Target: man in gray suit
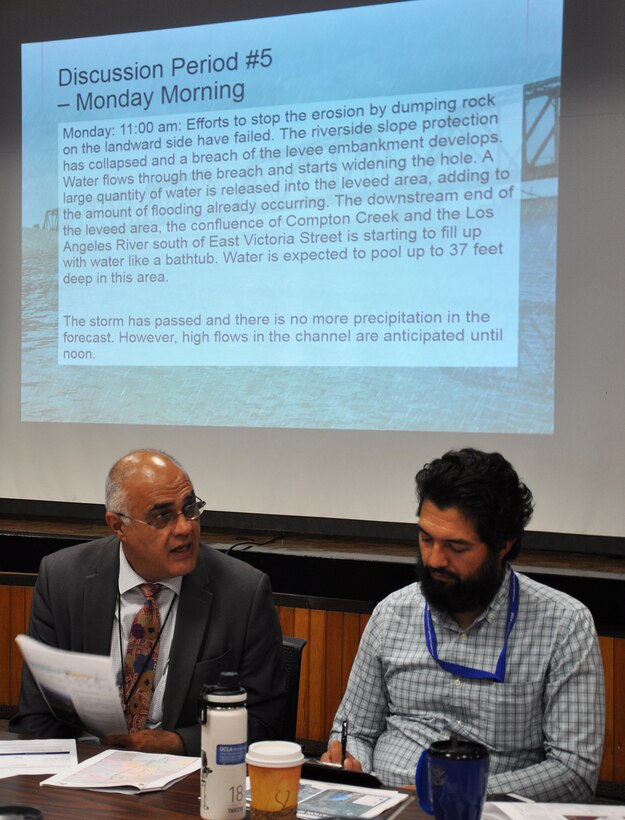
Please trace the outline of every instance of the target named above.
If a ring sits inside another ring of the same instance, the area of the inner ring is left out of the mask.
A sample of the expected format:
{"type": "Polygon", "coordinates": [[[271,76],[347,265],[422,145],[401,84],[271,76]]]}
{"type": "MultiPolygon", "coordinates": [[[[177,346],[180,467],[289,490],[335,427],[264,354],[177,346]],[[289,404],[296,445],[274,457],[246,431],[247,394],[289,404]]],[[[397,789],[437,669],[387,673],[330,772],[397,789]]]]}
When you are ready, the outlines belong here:
{"type": "MultiPolygon", "coordinates": [[[[101,739],[105,745],[144,751],[199,755],[200,732],[197,699],[204,683],[216,683],[221,671],[237,671],[247,694],[249,742],[277,737],[280,729],[285,698],[285,679],[281,651],[281,633],[267,577],[250,566],[200,543],[199,515],[204,504],[196,495],[186,471],[171,457],[156,450],[138,450],[123,456],[110,470],[106,484],[106,520],[114,535],[59,551],[43,558],[34,593],[28,634],[43,643],[63,649],[94,654],[110,654],[119,679],[124,707],[133,693],[123,680],[124,659],[134,618],[145,600],[138,585],[158,582],[157,599],[159,621],[156,668],[145,728],[101,739]]],[[[77,737],[84,729],[79,725],[62,722],[51,711],[25,666],[18,712],[10,723],[10,731],[45,737],[77,737]]]]}

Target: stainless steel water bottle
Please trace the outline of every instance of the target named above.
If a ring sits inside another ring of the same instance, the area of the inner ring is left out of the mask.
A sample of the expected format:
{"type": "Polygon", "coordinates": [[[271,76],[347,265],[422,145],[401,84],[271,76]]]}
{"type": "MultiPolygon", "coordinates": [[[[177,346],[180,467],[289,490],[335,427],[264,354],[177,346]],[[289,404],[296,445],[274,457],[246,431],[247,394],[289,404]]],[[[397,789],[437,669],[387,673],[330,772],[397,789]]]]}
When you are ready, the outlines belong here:
{"type": "Polygon", "coordinates": [[[240,685],[237,672],[221,672],[217,685],[205,685],[202,689],[200,700],[201,746],[201,795],[200,814],[206,820],[243,820],[246,810],[246,770],[245,757],[247,749],[247,729],[246,692],[240,685]]]}

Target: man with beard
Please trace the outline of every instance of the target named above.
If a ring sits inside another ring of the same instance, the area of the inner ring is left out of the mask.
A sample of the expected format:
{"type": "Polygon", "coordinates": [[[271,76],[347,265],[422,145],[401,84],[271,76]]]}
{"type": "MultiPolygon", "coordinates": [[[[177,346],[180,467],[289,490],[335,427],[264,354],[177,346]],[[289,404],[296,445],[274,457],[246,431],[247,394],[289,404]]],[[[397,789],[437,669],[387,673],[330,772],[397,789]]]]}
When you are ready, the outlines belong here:
{"type": "Polygon", "coordinates": [[[516,793],[538,801],[584,802],[592,798],[600,767],[604,726],[603,672],[595,628],[589,611],[576,600],[513,571],[509,562],[518,555],[524,530],[533,512],[532,494],[501,454],[467,449],[449,452],[424,467],[417,475],[419,547],[416,583],[394,592],[376,607],[364,632],[342,702],[338,708],[324,761],[342,763],[348,769],[374,771],[386,785],[413,784],[417,760],[432,742],[452,737],[484,743],[490,753],[489,794],[516,793]],[[348,756],[341,761],[340,730],[344,720],[349,724],[348,756]]]}

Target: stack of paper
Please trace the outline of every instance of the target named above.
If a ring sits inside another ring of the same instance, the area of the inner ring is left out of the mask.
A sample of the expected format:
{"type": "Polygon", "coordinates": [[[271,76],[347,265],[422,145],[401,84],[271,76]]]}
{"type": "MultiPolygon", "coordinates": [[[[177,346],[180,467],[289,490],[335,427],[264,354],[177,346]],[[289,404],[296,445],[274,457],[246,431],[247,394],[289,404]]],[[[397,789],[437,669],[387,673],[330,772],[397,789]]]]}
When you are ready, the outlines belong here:
{"type": "Polygon", "coordinates": [[[20,740],[0,741],[0,778],[4,778],[24,774],[34,774],[55,773],[77,764],[76,742],[72,739],[20,740]]]}
{"type": "Polygon", "coordinates": [[[104,790],[129,794],[152,791],[163,790],[200,768],[200,758],[175,755],[155,754],[116,750],[108,750],[71,768],[42,781],[41,785],[46,785],[85,789],[104,790]]]}
{"type": "Polygon", "coordinates": [[[484,807],[481,820],[623,820],[625,813],[624,806],[596,804],[577,804],[522,802],[487,802],[484,807]]]}

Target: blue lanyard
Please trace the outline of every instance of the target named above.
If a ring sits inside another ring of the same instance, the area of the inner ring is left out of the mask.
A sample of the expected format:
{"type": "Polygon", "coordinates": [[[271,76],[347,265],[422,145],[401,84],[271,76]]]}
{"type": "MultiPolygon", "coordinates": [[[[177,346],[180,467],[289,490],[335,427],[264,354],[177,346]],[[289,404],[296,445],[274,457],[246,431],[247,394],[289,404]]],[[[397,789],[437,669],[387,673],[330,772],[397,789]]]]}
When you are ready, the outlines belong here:
{"type": "Polygon", "coordinates": [[[516,574],[511,570],[509,589],[509,599],[505,639],[494,673],[444,661],[438,658],[437,644],[434,626],[428,604],[426,603],[424,611],[424,626],[427,649],[432,657],[439,665],[444,670],[458,676],[476,679],[491,680],[502,683],[505,679],[507,650],[508,640],[515,623],[519,608],[519,583],[516,574]]]}

